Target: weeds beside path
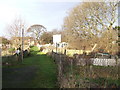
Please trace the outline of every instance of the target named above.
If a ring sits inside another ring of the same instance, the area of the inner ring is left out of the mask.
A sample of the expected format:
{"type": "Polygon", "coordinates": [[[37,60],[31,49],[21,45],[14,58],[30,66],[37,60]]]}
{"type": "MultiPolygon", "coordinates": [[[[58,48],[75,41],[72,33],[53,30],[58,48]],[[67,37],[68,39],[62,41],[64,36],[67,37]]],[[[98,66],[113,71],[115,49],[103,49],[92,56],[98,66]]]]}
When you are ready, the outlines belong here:
{"type": "Polygon", "coordinates": [[[22,63],[23,64],[19,64],[14,66],[5,67],[1,68],[3,69],[3,81],[2,79],[3,84],[3,88],[8,88],[6,87],[11,88],[53,88],[57,87],[57,71],[56,73],[57,68],[53,60],[48,56],[38,51],[39,50],[35,47],[33,47],[31,52],[31,56],[26,58],[25,57],[22,63]]]}

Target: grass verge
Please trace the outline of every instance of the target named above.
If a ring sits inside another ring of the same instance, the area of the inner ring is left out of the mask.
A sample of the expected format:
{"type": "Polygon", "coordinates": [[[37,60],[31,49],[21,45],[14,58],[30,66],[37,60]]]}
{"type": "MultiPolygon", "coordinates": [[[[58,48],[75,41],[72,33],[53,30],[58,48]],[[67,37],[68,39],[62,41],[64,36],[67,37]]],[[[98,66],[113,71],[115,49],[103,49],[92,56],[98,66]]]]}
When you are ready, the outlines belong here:
{"type": "Polygon", "coordinates": [[[39,49],[36,47],[32,47],[30,51],[31,51],[31,56],[28,57],[23,59],[22,63],[17,63],[16,65],[10,66],[6,66],[2,67],[5,69],[9,69],[5,71],[4,76],[3,82],[4,86],[3,88],[10,87],[15,88],[13,87],[21,88],[25,88],[23,87],[28,88],[56,88],[57,86],[57,67],[54,62],[53,59],[43,53],[39,52],[39,49]],[[29,75],[32,74],[32,73],[36,73],[32,76],[29,75]],[[21,80],[19,81],[16,79],[20,78],[21,80]],[[27,78],[28,77],[30,76],[32,78],[27,78]],[[4,79],[7,77],[9,79],[4,79]],[[22,76],[23,78],[20,77],[22,76]],[[12,67],[12,71],[11,69],[12,67]],[[23,77],[27,77],[25,78],[23,77]],[[27,68],[28,67],[30,68],[27,68]],[[32,72],[31,71],[32,69],[32,72]],[[15,85],[12,85],[13,84],[15,85]],[[6,86],[7,85],[9,86],[6,86]]]}

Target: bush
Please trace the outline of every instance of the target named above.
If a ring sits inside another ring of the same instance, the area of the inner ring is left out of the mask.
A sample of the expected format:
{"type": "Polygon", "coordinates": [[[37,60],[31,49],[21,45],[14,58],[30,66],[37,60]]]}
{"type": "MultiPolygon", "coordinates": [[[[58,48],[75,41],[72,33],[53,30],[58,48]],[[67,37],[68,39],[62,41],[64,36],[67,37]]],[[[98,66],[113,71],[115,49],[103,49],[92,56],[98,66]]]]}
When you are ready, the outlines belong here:
{"type": "Polygon", "coordinates": [[[8,52],[9,50],[9,53],[14,53],[15,52],[15,48],[9,48],[8,52]]]}
{"type": "Polygon", "coordinates": [[[23,52],[23,56],[25,57],[29,56],[29,52],[30,51],[26,50],[24,51],[23,52]]]}
{"type": "Polygon", "coordinates": [[[40,51],[42,52],[45,48],[46,47],[40,47],[40,51]]]}
{"type": "Polygon", "coordinates": [[[33,48],[35,46],[30,46],[30,48],[33,48]]]}

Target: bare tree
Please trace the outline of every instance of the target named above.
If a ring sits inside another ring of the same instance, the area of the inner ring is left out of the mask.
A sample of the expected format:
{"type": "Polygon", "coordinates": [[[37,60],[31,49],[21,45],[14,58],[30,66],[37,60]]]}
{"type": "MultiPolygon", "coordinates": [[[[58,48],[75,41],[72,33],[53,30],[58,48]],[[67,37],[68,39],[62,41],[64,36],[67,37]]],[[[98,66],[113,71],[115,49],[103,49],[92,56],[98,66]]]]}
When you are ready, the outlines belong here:
{"type": "Polygon", "coordinates": [[[118,44],[116,43],[117,39],[118,35],[117,37],[118,33],[115,31],[117,30],[111,30],[103,32],[102,36],[100,37],[100,41],[96,44],[98,44],[98,49],[104,49],[105,52],[108,52],[112,54],[116,54],[118,49],[118,44]]]}
{"type": "Polygon", "coordinates": [[[26,35],[26,30],[26,25],[24,20],[20,18],[16,18],[12,23],[6,26],[7,33],[9,37],[10,35],[11,39],[11,40],[14,45],[12,45],[16,47],[16,48],[20,46],[22,42],[21,40],[22,34],[22,29],[24,29],[24,33],[25,33],[24,35],[26,35]]]}
{"type": "Polygon", "coordinates": [[[20,18],[16,18],[11,24],[7,25],[7,29],[6,27],[8,33],[10,36],[11,37],[21,37],[22,28],[24,28],[25,30],[26,26],[25,28],[26,25],[24,20],[20,18]]]}
{"type": "Polygon", "coordinates": [[[27,30],[31,36],[35,38],[38,43],[40,44],[40,38],[42,34],[46,31],[46,28],[42,25],[37,24],[30,26],[27,30]]]}
{"type": "MultiPolygon", "coordinates": [[[[91,47],[96,43],[100,42],[101,41],[101,37],[104,32],[113,30],[113,27],[118,17],[117,12],[117,2],[85,2],[81,3],[70,11],[68,16],[65,18],[64,23],[64,31],[66,31],[67,40],[71,45],[80,49],[83,49],[83,47],[91,47]]],[[[109,42],[107,45],[110,44],[109,42]]],[[[109,35],[108,33],[107,35],[109,35]]]]}

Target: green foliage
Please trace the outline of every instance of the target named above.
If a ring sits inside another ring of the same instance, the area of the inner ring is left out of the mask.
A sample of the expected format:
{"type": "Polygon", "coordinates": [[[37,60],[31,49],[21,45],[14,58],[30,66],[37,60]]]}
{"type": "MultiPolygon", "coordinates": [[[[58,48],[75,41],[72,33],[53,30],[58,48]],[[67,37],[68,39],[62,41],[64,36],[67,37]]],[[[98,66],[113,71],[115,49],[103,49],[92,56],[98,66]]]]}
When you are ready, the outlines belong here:
{"type": "Polygon", "coordinates": [[[115,80],[110,78],[99,77],[94,79],[91,78],[89,79],[91,83],[95,83],[99,85],[99,86],[103,86],[104,87],[105,86],[109,88],[113,86],[114,84],[117,88],[118,87],[120,86],[120,80],[119,79],[115,80]]]}
{"type": "Polygon", "coordinates": [[[99,84],[101,86],[103,86],[105,83],[106,79],[102,77],[99,77],[95,79],[91,79],[91,83],[92,82],[99,84]]]}
{"type": "Polygon", "coordinates": [[[4,56],[2,57],[2,61],[3,65],[6,63],[8,63],[12,65],[17,64],[16,60],[17,62],[17,58],[15,56],[11,55],[12,56],[4,56]]]}
{"type": "Polygon", "coordinates": [[[25,58],[29,56],[29,51],[27,50],[26,49],[23,53],[23,57],[25,58]]]}
{"type": "Polygon", "coordinates": [[[36,46],[32,46],[30,49],[30,51],[39,51],[39,48],[36,46]]]}
{"type": "Polygon", "coordinates": [[[40,47],[40,51],[42,52],[45,48],[46,47],[40,47]]]}
{"type": "Polygon", "coordinates": [[[15,50],[15,48],[9,48],[8,52],[9,51],[11,53],[13,53],[15,50]]]}
{"type": "Polygon", "coordinates": [[[117,26],[113,29],[118,30],[118,35],[120,38],[120,26],[117,26]]]}
{"type": "Polygon", "coordinates": [[[35,46],[30,46],[30,48],[33,48],[35,46]]]}
{"type": "Polygon", "coordinates": [[[42,37],[40,37],[43,44],[47,44],[52,43],[53,39],[52,37],[53,37],[52,33],[50,32],[45,32],[40,36],[42,37]]]}
{"type": "Polygon", "coordinates": [[[113,29],[118,30],[120,31],[120,26],[114,26],[116,27],[113,29]]]}
{"type": "Polygon", "coordinates": [[[109,78],[105,81],[107,82],[107,86],[116,85],[118,88],[120,85],[120,80],[118,79],[119,80],[114,80],[109,78]]]}
{"type": "Polygon", "coordinates": [[[39,52],[39,48],[36,46],[31,46],[30,49],[30,55],[34,56],[35,55],[39,52]]]}

